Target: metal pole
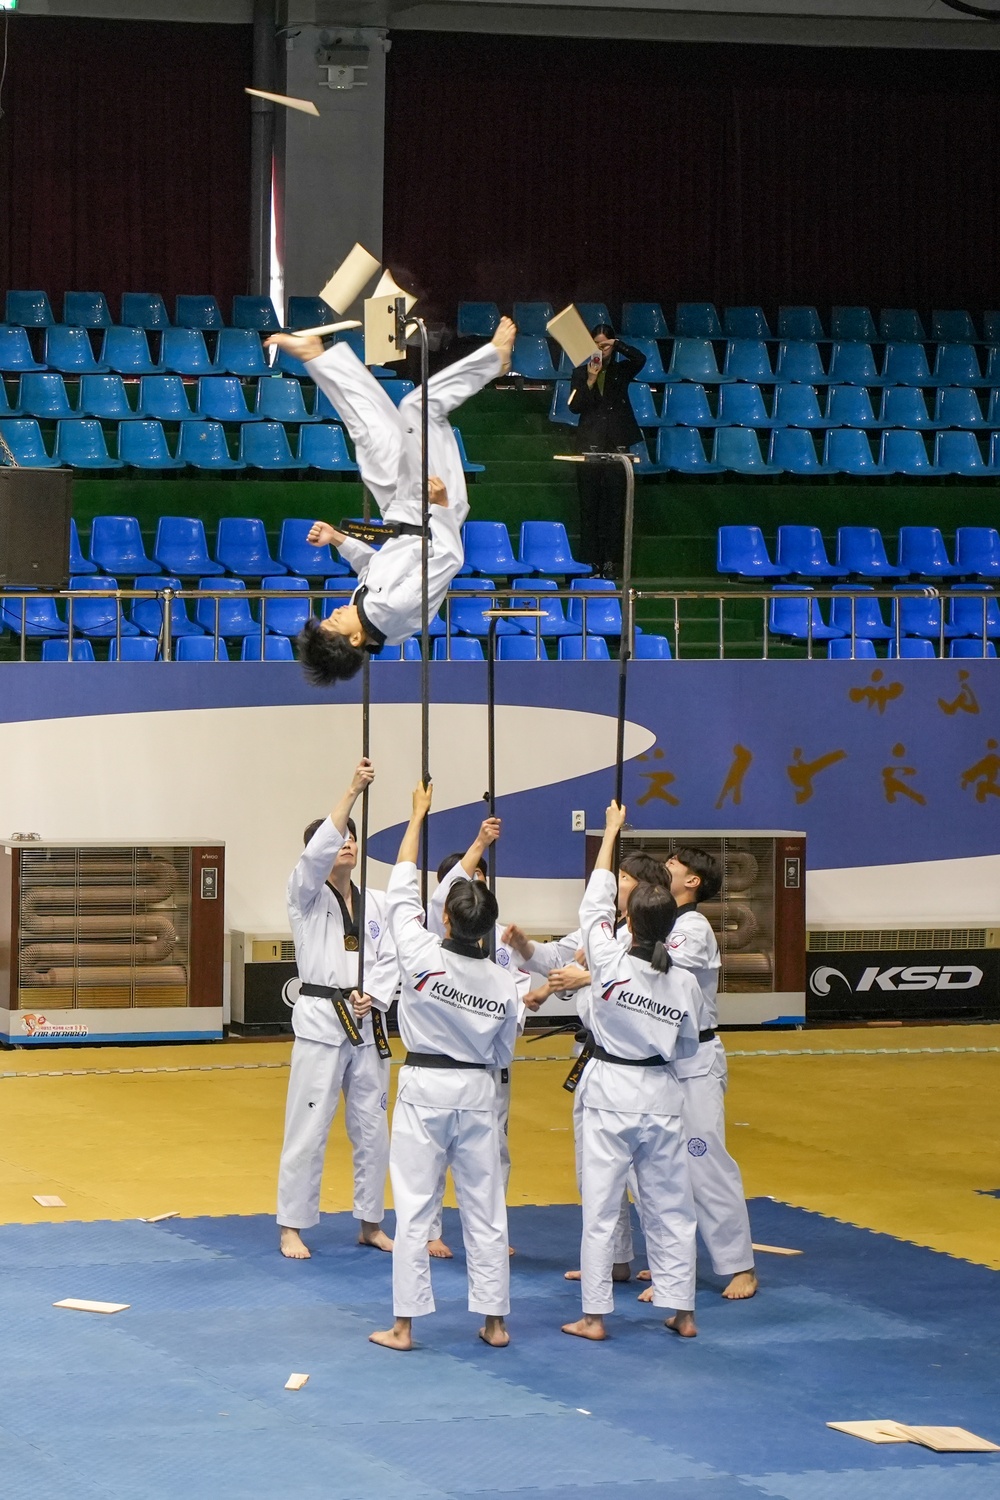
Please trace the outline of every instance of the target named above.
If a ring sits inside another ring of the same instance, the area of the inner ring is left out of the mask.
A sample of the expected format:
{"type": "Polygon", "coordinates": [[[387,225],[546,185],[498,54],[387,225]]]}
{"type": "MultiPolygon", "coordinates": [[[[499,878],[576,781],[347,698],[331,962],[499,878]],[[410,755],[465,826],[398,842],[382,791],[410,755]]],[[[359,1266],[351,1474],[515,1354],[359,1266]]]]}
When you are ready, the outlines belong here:
{"type": "MultiPolygon", "coordinates": [[[[259,296],[268,295],[270,285],[271,205],[275,107],[270,101],[250,96],[251,120],[250,192],[251,206],[249,292],[259,296]]],[[[276,80],[276,0],[253,0],[253,58],[252,81],[254,87],[274,93],[276,80]]]]}
{"type": "MultiPolygon", "coordinates": [[[[634,466],[630,455],[622,454],[616,456],[625,469],[626,488],[625,501],[625,520],[622,575],[622,629],[620,638],[617,725],[615,800],[621,807],[623,799],[625,722],[626,724],[628,662],[634,648],[634,601],[632,597],[632,562],[634,519],[634,466]]],[[[613,873],[617,884],[621,853],[620,834],[615,843],[613,858],[613,873]]]]}
{"type": "MultiPolygon", "coordinates": [[[[426,789],[431,779],[429,752],[430,655],[428,574],[430,537],[429,476],[428,434],[429,430],[428,395],[429,365],[429,348],[426,326],[421,318],[412,319],[417,329],[420,340],[421,424],[421,633],[421,780],[426,789]]],[[[429,819],[423,821],[421,847],[421,899],[426,909],[428,900],[429,870],[429,819]]]]}
{"type": "MultiPolygon", "coordinates": [[[[487,637],[487,755],[488,787],[487,791],[488,817],[496,817],[496,793],[495,682],[496,639],[499,617],[490,618],[487,637]]],[[[495,895],[496,885],[496,846],[495,842],[488,847],[488,883],[490,891],[495,895]]]]}
{"type": "MultiPolygon", "coordinates": [[[[357,914],[357,925],[359,942],[358,955],[358,975],[357,986],[359,995],[364,995],[364,981],[366,934],[365,916],[366,912],[369,810],[369,799],[370,787],[366,783],[362,795],[359,858],[359,908],[357,914]]],[[[362,757],[370,760],[370,653],[365,651],[362,672],[362,757]]]]}

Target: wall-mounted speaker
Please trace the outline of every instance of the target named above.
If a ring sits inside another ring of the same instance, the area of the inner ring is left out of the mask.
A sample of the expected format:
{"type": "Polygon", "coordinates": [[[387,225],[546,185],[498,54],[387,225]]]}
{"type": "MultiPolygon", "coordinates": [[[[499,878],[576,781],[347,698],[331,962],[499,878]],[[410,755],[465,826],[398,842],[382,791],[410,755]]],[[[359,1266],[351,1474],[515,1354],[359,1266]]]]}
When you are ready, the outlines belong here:
{"type": "Polygon", "coordinates": [[[70,525],[72,510],[72,469],[43,470],[0,466],[0,586],[63,589],[68,585],[70,525]]]}

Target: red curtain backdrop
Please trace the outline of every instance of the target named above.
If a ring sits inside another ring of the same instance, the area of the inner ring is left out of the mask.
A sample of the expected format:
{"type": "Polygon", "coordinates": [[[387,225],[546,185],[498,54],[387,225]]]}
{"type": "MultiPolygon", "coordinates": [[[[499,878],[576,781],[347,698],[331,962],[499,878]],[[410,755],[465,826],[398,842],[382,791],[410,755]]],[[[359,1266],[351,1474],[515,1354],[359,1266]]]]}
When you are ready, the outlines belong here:
{"type": "Polygon", "coordinates": [[[5,287],[48,290],[58,318],[64,290],[102,290],[108,295],[114,316],[123,290],[159,291],[170,300],[178,292],[213,292],[227,311],[232,294],[246,292],[249,260],[249,108],[242,88],[251,78],[251,31],[250,27],[26,17],[10,16],[8,66],[0,128],[0,280],[5,287]]]}
{"type": "Polygon", "coordinates": [[[1000,59],[993,54],[645,43],[395,32],[388,62],[385,252],[389,260],[407,267],[444,307],[461,298],[607,299],[713,300],[720,304],[763,303],[872,304],[880,306],[994,307],[1000,304],[1000,59]]]}

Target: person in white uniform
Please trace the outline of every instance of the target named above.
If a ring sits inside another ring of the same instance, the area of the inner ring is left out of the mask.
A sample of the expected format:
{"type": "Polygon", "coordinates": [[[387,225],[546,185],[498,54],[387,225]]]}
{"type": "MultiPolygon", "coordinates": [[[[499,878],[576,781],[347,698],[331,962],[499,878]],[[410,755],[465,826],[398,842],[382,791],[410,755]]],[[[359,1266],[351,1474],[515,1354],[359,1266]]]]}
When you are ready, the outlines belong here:
{"type": "MultiPolygon", "coordinates": [[[[421,391],[410,392],[397,408],[376,379],[345,342],[324,350],[321,338],[275,334],[267,342],[287,350],[304,361],[316,385],[329,397],[352,437],[363,482],[376,500],[389,536],[378,550],[324,522],[314,524],[307,539],[315,545],[333,544],[360,578],[350,603],[333,610],[323,621],[308,620],[298,640],[299,656],[311,681],[325,686],[358,673],[366,651],[377,652],[386,644],[399,644],[420,630],[422,586],[421,391]]],[[[516,327],[504,317],[491,342],[434,375],[428,385],[428,449],[430,516],[428,583],[430,616],[434,617],[465,558],[461,532],[469,507],[461,453],[447,415],[509,367],[516,327]]]]}
{"type": "Polygon", "coordinates": [[[509,1312],[509,1260],[495,1072],[511,1064],[517,1029],[517,996],[513,978],[488,958],[481,943],[497,922],[497,900],[483,883],[458,879],[446,896],[443,913],[444,939],[433,936],[424,925],[416,863],[421,827],[430,807],[431,790],[420,785],[413,794],[413,810],[387,890],[388,919],[400,967],[399,1030],[407,1051],[400,1075],[391,1133],[390,1174],[397,1221],[393,1255],[393,1328],[369,1335],[373,1343],[397,1350],[412,1349],[412,1319],[435,1311],[427,1243],[440,1205],[443,1175],[450,1166],[458,1200],[468,1268],[468,1306],[486,1320],[478,1333],[486,1344],[500,1348],[510,1341],[504,1320],[509,1312]]]}
{"type": "MultiPolygon", "coordinates": [[[[488,817],[481,825],[476,838],[465,853],[458,851],[446,857],[437,868],[438,884],[428,906],[428,929],[435,935],[444,937],[443,912],[446,897],[456,880],[464,879],[486,882],[488,873],[485,853],[501,834],[501,819],[488,817]]],[[[498,920],[494,934],[494,962],[514,976],[518,999],[518,1035],[522,1034],[527,1012],[524,1001],[531,988],[531,977],[521,965],[517,953],[504,941],[505,929],[498,920]]],[[[505,1068],[498,1071],[497,1082],[501,1156],[505,1194],[509,1184],[511,1165],[509,1146],[509,1127],[511,1068],[505,1068]]],[[[437,1258],[452,1258],[452,1252],[442,1238],[442,1219],[440,1213],[432,1230],[428,1247],[430,1256],[437,1258]]]]}
{"type": "Polygon", "coordinates": [[[360,1221],[359,1243],[391,1252],[392,1242],[382,1229],[389,1148],[387,1117],[389,1057],[381,1016],[390,1007],[398,982],[395,952],[386,921],[384,894],[366,890],[364,992],[359,994],[359,892],[350,879],[358,858],[355,829],[349,814],[357,798],[374,777],[372,762],[362,759],[347,790],[328,818],[316,821],[305,830],[305,849],[288,882],[288,910],[301,986],[291,1014],[294,1034],[278,1185],[278,1218],[281,1253],[292,1259],[310,1258],[300,1232],[318,1223],[321,1180],[328,1138],[341,1093],[345,1100],[345,1122],[353,1153],[354,1217],[360,1221]]]}
{"type": "Polygon", "coordinates": [[[566,1083],[577,1086],[582,1098],[581,1151],[583,1215],[581,1251],[582,1318],[562,1326],[564,1332],[594,1340],[606,1338],[604,1319],[614,1308],[612,1271],[615,1233],[628,1174],[634,1167],[643,1203],[654,1305],[676,1309],[665,1325],[685,1338],[695,1336],[695,1213],[686,1153],[680,1086],[669,1064],[672,1058],[693,1055],[698,1046],[699,985],[689,972],[672,966],[666,945],[677,907],[666,886],[638,885],[630,897],[626,915],[632,946],[625,952],[615,930],[615,881],[611,865],[626,811],[614,801],[607,809],[605,837],[579,913],[592,986],[579,992],[578,1008],[589,1038],[566,1083]]]}

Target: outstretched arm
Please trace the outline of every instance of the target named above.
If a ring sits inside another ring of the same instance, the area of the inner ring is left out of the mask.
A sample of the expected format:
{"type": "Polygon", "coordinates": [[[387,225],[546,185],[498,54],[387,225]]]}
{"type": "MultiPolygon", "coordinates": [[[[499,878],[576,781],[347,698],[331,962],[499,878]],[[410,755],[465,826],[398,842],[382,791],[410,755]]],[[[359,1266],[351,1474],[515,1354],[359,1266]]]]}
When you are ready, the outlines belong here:
{"type": "Polygon", "coordinates": [[[625,821],[626,809],[613,800],[606,810],[606,825],[601,847],[594,868],[611,872],[613,868],[613,854],[616,841],[625,821]]]}
{"type": "Polygon", "coordinates": [[[499,838],[501,830],[501,822],[499,818],[492,817],[483,821],[476,837],[461,861],[461,866],[467,877],[473,878],[481,860],[490,846],[499,838]]]}
{"type": "Polygon", "coordinates": [[[411,817],[400,844],[397,859],[397,864],[417,863],[422,825],[431,807],[432,795],[432,788],[430,784],[425,787],[421,782],[414,790],[412,797],[412,808],[411,817]]]}
{"type": "Polygon", "coordinates": [[[362,759],[357,766],[350,785],[331,813],[331,820],[342,837],[347,833],[347,821],[357,799],[374,780],[375,771],[372,762],[367,759],[362,759]]]}

